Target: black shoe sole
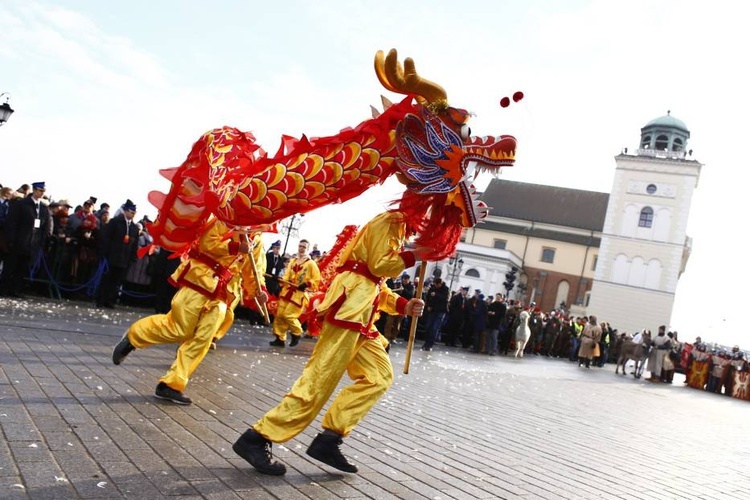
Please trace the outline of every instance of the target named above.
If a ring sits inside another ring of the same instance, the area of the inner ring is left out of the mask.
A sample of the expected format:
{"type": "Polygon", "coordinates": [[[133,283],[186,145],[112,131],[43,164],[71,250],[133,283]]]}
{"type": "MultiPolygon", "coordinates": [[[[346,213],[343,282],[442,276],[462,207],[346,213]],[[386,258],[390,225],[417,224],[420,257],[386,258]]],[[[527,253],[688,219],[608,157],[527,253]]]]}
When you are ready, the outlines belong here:
{"type": "Polygon", "coordinates": [[[193,404],[192,403],[192,401],[186,401],[180,400],[166,396],[155,394],[155,398],[166,401],[169,401],[176,404],[185,406],[193,404]]]}
{"type": "Polygon", "coordinates": [[[358,468],[356,466],[349,464],[349,466],[342,464],[338,464],[326,459],[328,458],[321,455],[317,455],[309,450],[308,449],[307,455],[327,465],[343,472],[350,473],[354,474],[358,472],[358,468]]]}
{"type": "Polygon", "coordinates": [[[157,399],[168,401],[180,405],[188,405],[192,404],[192,400],[184,395],[179,391],[177,391],[171,388],[161,381],[157,386],[154,395],[157,399]]]}

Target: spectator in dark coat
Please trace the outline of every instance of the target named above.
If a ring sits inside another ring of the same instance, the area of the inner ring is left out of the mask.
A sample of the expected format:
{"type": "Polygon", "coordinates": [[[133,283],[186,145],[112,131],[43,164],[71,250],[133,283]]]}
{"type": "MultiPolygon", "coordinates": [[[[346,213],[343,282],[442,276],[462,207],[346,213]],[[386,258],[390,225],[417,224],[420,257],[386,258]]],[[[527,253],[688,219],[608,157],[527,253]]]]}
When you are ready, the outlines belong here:
{"type": "Polygon", "coordinates": [[[473,333],[472,352],[481,352],[484,342],[484,331],[487,325],[487,304],[485,300],[485,296],[481,293],[479,293],[474,303],[473,312],[473,333]]]}
{"type": "Polygon", "coordinates": [[[464,319],[464,309],[469,287],[461,287],[459,291],[452,296],[449,303],[448,321],[446,327],[446,346],[456,347],[461,336],[464,319]]]}
{"type": "Polygon", "coordinates": [[[485,349],[488,354],[493,356],[497,354],[498,336],[507,311],[507,306],[501,293],[496,293],[494,301],[488,305],[488,316],[487,333],[485,349]]]}
{"type": "Polygon", "coordinates": [[[100,257],[106,260],[108,267],[99,288],[96,300],[97,307],[114,308],[119,289],[130,265],[137,258],[138,238],[139,232],[136,224],[133,220],[136,212],[136,206],[129,200],[122,207],[122,213],[111,219],[109,223],[105,225],[100,237],[99,253],[100,257]]]}
{"type": "Polygon", "coordinates": [[[44,249],[53,232],[53,222],[48,208],[42,200],[46,188],[44,182],[37,182],[32,184],[33,189],[31,195],[15,201],[10,204],[7,218],[5,224],[5,230],[9,251],[3,267],[2,278],[0,282],[0,295],[21,298],[22,278],[28,274],[29,266],[33,263],[32,259],[36,257],[39,251],[44,249]]]}
{"type": "Polygon", "coordinates": [[[478,288],[470,298],[465,299],[464,304],[464,322],[462,336],[462,347],[467,348],[472,347],[474,331],[475,309],[478,297],[481,292],[478,288]]]}
{"type": "Polygon", "coordinates": [[[284,266],[284,260],[280,252],[281,241],[278,240],[272,244],[270,249],[266,254],[266,273],[271,276],[267,276],[265,281],[268,292],[273,295],[278,296],[280,292],[281,288],[279,284],[278,279],[283,276],[284,266]]]}
{"type": "Polygon", "coordinates": [[[441,278],[436,277],[428,290],[425,300],[425,309],[427,313],[425,325],[425,341],[422,349],[426,351],[430,351],[440,335],[440,330],[447,314],[449,292],[448,288],[444,283],[441,278]]]}
{"type": "Polygon", "coordinates": [[[13,189],[8,187],[3,187],[0,191],[0,264],[5,261],[9,249],[5,232],[5,225],[7,220],[11,202],[13,195],[13,189]]]}

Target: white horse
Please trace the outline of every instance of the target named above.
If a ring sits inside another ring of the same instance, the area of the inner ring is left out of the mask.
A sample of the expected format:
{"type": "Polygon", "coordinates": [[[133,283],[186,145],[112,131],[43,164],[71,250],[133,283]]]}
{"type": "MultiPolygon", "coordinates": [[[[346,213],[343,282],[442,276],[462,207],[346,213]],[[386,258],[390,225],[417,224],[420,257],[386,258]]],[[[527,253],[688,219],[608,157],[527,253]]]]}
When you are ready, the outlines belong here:
{"type": "Polygon", "coordinates": [[[525,347],[530,337],[530,330],[528,324],[530,313],[526,311],[522,311],[519,315],[519,324],[515,332],[515,357],[523,357],[525,347]]]}

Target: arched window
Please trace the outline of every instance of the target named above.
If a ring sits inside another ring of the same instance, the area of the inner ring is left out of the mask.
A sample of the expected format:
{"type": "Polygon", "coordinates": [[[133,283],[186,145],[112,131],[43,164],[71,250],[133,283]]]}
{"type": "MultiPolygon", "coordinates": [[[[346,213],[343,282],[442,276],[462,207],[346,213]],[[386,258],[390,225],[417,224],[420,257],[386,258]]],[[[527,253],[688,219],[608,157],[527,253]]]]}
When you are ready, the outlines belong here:
{"type": "Polygon", "coordinates": [[[647,135],[642,137],[641,148],[644,149],[648,149],[650,146],[651,140],[651,136],[649,135],[647,135]]]}
{"type": "Polygon", "coordinates": [[[639,227],[650,228],[652,227],[653,221],[654,212],[652,208],[647,206],[642,209],[640,213],[639,221],[638,225],[639,227]]]}
{"type": "Polygon", "coordinates": [[[669,142],[668,136],[664,135],[660,135],[656,137],[655,149],[658,151],[663,151],[668,149],[668,140],[669,142]]]}
{"type": "Polygon", "coordinates": [[[474,268],[470,268],[472,269],[468,269],[465,273],[465,276],[470,277],[478,278],[480,277],[480,273],[474,268]]]}
{"type": "Polygon", "coordinates": [[[675,151],[682,151],[683,149],[683,143],[682,139],[678,138],[675,138],[673,142],[672,150],[675,151]]]}

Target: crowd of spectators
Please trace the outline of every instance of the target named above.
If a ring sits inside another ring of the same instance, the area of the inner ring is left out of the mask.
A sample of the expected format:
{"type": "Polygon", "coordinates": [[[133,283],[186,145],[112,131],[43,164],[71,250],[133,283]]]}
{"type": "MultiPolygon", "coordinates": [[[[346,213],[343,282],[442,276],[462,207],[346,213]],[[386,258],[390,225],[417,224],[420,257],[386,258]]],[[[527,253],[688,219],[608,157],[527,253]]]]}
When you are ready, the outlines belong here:
{"type": "MultiPolygon", "coordinates": [[[[47,195],[45,182],[36,182],[30,185],[25,184],[15,190],[4,186],[0,187],[0,295],[20,298],[35,282],[55,296],[97,296],[100,286],[111,282],[118,289],[122,281],[130,282],[135,293],[143,292],[152,283],[148,264],[152,259],[137,260],[134,249],[150,246],[153,242],[147,227],[149,219],[145,216],[135,223],[136,206],[128,199],[111,214],[109,202],[98,203],[97,197],[91,196],[75,206],[66,199],[53,199],[47,195]],[[121,220],[127,234],[115,234],[121,220]],[[122,276],[116,276],[118,267],[122,272],[122,276]]],[[[101,306],[113,306],[112,299],[107,298],[99,301],[101,306]]]]}
{"type": "MultiPolygon", "coordinates": [[[[705,380],[698,377],[692,386],[715,392],[722,392],[727,395],[742,390],[741,398],[750,400],[750,388],[738,387],[734,375],[748,372],[748,365],[744,354],[737,345],[731,351],[719,349],[708,350],[698,337],[695,344],[680,342],[677,331],[667,331],[666,326],[660,326],[655,337],[648,328],[633,334],[620,332],[606,321],[598,322],[594,316],[572,316],[563,308],[544,312],[533,301],[527,305],[518,300],[508,299],[500,292],[486,297],[478,288],[470,295],[468,286],[448,293],[445,283],[439,278],[433,278],[425,283],[423,298],[426,302],[425,315],[419,322],[418,330],[424,339],[423,350],[430,352],[438,342],[448,347],[459,347],[476,354],[513,356],[521,311],[528,311],[530,336],[524,350],[525,355],[564,359],[583,367],[602,367],[609,363],[616,363],[625,343],[644,343],[646,368],[650,373],[649,382],[672,384],[676,371],[686,372],[686,385],[690,379],[693,358],[706,363],[700,367],[705,373],[705,380]],[[697,350],[690,352],[694,345],[698,346],[697,350]]],[[[402,318],[386,317],[380,319],[381,330],[389,340],[408,340],[410,324],[402,318]]],[[[407,273],[399,279],[388,283],[399,293],[413,294],[415,285],[407,273]]]]}

